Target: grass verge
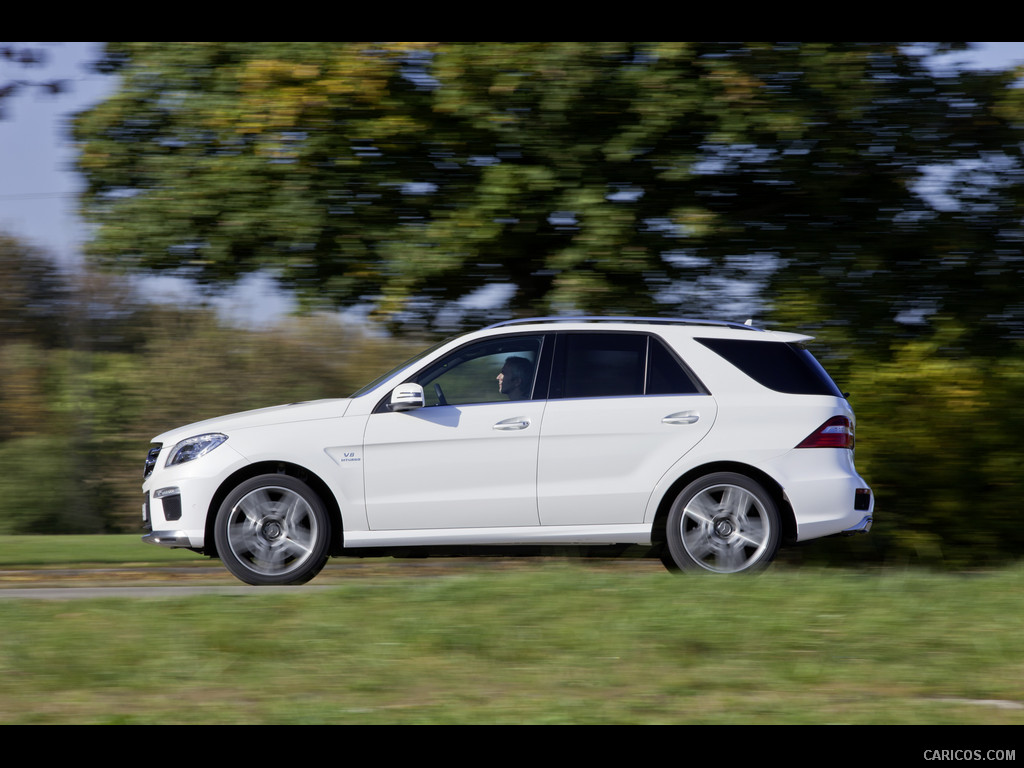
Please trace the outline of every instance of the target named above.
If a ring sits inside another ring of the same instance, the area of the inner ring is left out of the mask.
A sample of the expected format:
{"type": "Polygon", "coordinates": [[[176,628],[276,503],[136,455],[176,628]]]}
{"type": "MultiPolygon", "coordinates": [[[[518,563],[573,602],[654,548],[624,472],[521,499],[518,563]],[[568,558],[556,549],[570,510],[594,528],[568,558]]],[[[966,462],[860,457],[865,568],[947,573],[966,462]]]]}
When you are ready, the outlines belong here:
{"type": "Polygon", "coordinates": [[[3,537],[0,541],[0,568],[63,567],[85,567],[94,566],[105,567],[113,565],[136,566],[195,563],[204,559],[189,551],[167,549],[141,542],[141,533],[116,535],[69,535],[65,536],[25,535],[3,537]]]}
{"type": "Polygon", "coordinates": [[[211,595],[62,601],[0,600],[0,723],[358,723],[1024,724],[1024,567],[974,575],[780,568],[757,577],[685,577],[570,561],[554,561],[515,569],[457,568],[428,578],[400,568],[306,594],[257,589],[246,595],[211,595]]]}

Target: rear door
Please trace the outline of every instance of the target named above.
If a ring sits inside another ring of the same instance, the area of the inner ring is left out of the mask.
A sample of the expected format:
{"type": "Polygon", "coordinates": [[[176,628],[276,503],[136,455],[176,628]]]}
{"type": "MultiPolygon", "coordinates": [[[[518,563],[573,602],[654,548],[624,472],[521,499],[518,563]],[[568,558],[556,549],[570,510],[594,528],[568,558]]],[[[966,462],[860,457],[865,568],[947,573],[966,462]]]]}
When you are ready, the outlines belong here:
{"type": "Polygon", "coordinates": [[[718,415],[715,401],[685,365],[656,335],[637,332],[569,332],[558,334],[554,353],[550,395],[542,425],[538,464],[538,503],[541,525],[629,524],[642,522],[652,490],[667,470],[707,434],[718,415]]]}

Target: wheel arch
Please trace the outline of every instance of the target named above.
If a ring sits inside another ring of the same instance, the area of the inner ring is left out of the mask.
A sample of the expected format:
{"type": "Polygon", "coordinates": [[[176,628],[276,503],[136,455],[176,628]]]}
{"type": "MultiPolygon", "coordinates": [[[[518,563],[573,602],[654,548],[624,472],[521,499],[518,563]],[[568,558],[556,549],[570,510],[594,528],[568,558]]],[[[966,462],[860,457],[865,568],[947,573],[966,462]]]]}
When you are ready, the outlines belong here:
{"type": "Polygon", "coordinates": [[[212,498],[206,515],[205,530],[204,553],[212,557],[218,557],[215,544],[214,525],[220,506],[230,493],[240,484],[256,476],[268,474],[283,474],[302,481],[308,485],[322,501],[328,513],[331,526],[331,542],[328,553],[333,556],[340,554],[343,546],[343,533],[340,507],[334,494],[323,480],[314,473],[299,465],[293,463],[280,461],[264,461],[245,466],[226,478],[212,498]]]}
{"type": "Polygon", "coordinates": [[[782,524],[782,535],[783,543],[789,543],[796,540],[796,524],[794,511],[779,483],[769,475],[753,466],[737,462],[721,461],[698,466],[685,473],[675,480],[665,493],[659,503],[652,529],[652,542],[659,550],[666,545],[666,522],[676,497],[685,487],[698,478],[718,472],[731,472],[743,475],[760,484],[770,495],[777,506],[782,524]]]}

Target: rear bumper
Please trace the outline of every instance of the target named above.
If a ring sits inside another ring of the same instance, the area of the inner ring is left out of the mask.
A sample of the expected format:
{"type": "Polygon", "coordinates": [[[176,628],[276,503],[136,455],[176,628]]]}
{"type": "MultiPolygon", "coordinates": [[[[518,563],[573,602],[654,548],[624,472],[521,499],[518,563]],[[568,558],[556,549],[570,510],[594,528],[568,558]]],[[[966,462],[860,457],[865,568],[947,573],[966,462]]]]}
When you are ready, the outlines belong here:
{"type": "Polygon", "coordinates": [[[874,493],[856,471],[851,450],[836,448],[798,449],[791,451],[765,468],[780,484],[794,514],[798,542],[844,533],[867,533],[872,526],[874,514],[874,493]]]}
{"type": "Polygon", "coordinates": [[[868,515],[855,525],[842,531],[843,534],[866,533],[870,531],[873,521],[873,516],[868,515]]]}

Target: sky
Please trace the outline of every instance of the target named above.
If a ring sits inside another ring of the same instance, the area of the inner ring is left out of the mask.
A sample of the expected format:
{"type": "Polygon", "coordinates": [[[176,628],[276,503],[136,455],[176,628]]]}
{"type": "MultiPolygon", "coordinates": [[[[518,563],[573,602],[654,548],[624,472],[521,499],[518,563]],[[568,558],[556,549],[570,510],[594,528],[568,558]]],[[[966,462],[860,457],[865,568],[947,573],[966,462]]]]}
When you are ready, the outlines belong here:
{"type": "MultiPolygon", "coordinates": [[[[0,121],[0,232],[18,237],[57,259],[62,264],[73,266],[81,262],[81,244],[89,231],[76,214],[76,196],[83,186],[80,176],[73,170],[74,150],[69,131],[71,117],[111,94],[117,85],[116,78],[88,71],[87,63],[98,56],[102,42],[14,43],[44,49],[48,56],[45,67],[25,68],[0,59],[0,86],[17,79],[49,80],[66,78],[70,89],[54,96],[29,87],[4,100],[4,114],[0,121]]],[[[278,290],[267,275],[254,275],[240,281],[236,289],[210,302],[224,315],[249,326],[265,325],[294,310],[295,302],[278,290]]],[[[197,297],[193,287],[184,280],[169,276],[146,278],[143,289],[148,295],[178,302],[193,301],[197,297]]]]}
{"type": "MultiPolygon", "coordinates": [[[[82,185],[73,168],[74,152],[68,127],[71,116],[112,93],[117,79],[88,71],[86,64],[98,54],[102,43],[94,42],[29,43],[48,52],[46,68],[26,69],[0,59],[0,86],[15,79],[32,77],[39,80],[68,79],[70,91],[54,95],[27,88],[4,101],[5,114],[0,121],[0,230],[33,244],[69,266],[80,262],[80,246],[88,231],[75,212],[75,198],[82,185]]],[[[251,318],[252,322],[290,310],[290,301],[274,289],[270,279],[256,276],[242,282],[236,291],[220,300],[221,309],[244,313],[247,306],[260,307],[251,318]]],[[[945,62],[985,68],[1008,67],[1024,63],[1024,42],[985,42],[969,53],[950,54],[945,62]]],[[[151,289],[185,298],[189,288],[165,277],[160,283],[150,283],[151,289]]]]}
{"type": "Polygon", "coordinates": [[[47,250],[62,260],[77,260],[78,246],[86,232],[74,213],[75,197],[81,185],[72,167],[74,156],[67,125],[72,115],[110,93],[117,82],[114,78],[88,72],[83,64],[99,50],[101,43],[31,43],[48,53],[46,66],[29,68],[2,61],[0,65],[0,85],[18,79],[47,80],[61,78],[68,79],[69,91],[54,95],[34,89],[24,89],[4,100],[4,114],[0,122],[0,229],[47,250]]]}

